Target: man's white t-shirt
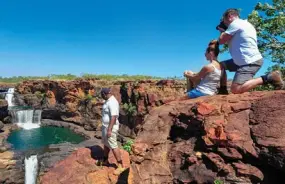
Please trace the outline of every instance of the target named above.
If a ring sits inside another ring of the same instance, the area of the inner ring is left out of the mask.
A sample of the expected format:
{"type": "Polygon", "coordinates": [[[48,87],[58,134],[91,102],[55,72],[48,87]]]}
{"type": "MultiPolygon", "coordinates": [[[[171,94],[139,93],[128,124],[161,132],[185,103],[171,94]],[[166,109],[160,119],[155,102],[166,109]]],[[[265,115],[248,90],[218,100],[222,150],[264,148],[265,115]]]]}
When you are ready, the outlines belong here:
{"type": "Polygon", "coordinates": [[[232,35],[232,39],[229,42],[229,50],[235,64],[239,66],[246,65],[257,61],[263,58],[259,50],[257,44],[257,36],[256,31],[252,24],[245,20],[239,19],[235,19],[229,26],[225,33],[232,35]]]}
{"type": "Polygon", "coordinates": [[[119,123],[118,119],[119,115],[119,104],[115,97],[112,95],[109,99],[104,102],[102,112],[102,125],[107,128],[108,128],[112,116],[117,116],[116,122],[113,127],[113,131],[118,130],[119,128],[119,123]]]}

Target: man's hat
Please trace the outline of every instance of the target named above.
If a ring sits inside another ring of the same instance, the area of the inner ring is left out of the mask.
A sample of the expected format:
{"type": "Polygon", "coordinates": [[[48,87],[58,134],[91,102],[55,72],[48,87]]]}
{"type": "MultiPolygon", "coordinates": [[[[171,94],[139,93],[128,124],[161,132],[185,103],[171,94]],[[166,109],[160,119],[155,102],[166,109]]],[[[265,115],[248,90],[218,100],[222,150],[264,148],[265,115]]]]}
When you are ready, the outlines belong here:
{"type": "Polygon", "coordinates": [[[109,88],[102,88],[101,90],[101,94],[105,94],[106,95],[110,93],[111,91],[111,89],[109,88]]]}

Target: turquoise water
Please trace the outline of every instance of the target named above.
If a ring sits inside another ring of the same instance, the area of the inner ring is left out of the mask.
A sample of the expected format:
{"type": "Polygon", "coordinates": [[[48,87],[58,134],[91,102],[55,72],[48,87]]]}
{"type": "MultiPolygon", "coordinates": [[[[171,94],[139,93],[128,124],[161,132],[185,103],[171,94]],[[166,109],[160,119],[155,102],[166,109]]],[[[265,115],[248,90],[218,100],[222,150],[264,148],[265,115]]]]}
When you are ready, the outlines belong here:
{"type": "Polygon", "coordinates": [[[57,144],[67,142],[75,144],[79,143],[85,140],[85,138],[84,137],[80,135],[75,133],[69,129],[65,128],[53,127],[41,127],[36,129],[26,130],[22,129],[14,131],[10,134],[7,140],[10,144],[12,144],[14,149],[17,150],[28,150],[41,148],[47,146],[51,144],[57,144]]]}

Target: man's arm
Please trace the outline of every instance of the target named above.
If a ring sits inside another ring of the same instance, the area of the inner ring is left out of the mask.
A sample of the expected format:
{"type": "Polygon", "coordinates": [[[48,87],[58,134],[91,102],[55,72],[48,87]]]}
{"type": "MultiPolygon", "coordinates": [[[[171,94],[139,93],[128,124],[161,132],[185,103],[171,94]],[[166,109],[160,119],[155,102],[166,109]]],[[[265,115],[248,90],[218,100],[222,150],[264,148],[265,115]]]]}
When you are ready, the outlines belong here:
{"type": "Polygon", "coordinates": [[[222,32],[221,33],[219,39],[219,44],[223,44],[228,43],[237,32],[241,31],[242,28],[241,27],[237,22],[232,22],[226,30],[225,30],[221,28],[218,29],[222,32]]]}
{"type": "Polygon", "coordinates": [[[229,42],[232,38],[232,35],[228,34],[224,32],[222,32],[219,38],[219,44],[223,44],[228,43],[228,40],[229,42]]]}
{"type": "Polygon", "coordinates": [[[108,137],[110,137],[113,129],[113,125],[114,126],[119,115],[119,107],[117,103],[113,101],[109,103],[108,106],[111,118],[108,128],[107,133],[108,137]]]}
{"type": "Polygon", "coordinates": [[[116,120],[118,116],[111,116],[111,119],[108,127],[108,131],[107,131],[108,133],[108,137],[110,137],[112,132],[113,127],[116,122],[116,120]]]}

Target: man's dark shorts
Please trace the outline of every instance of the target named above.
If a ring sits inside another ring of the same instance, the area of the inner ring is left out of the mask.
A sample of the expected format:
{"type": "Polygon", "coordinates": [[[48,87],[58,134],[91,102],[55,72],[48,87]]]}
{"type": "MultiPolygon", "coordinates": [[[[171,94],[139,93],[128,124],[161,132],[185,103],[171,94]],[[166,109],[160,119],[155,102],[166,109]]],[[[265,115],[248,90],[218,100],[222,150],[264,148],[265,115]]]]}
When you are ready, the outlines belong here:
{"type": "Polygon", "coordinates": [[[248,65],[245,65],[239,66],[234,63],[233,59],[231,59],[221,62],[222,65],[225,69],[230,71],[231,72],[236,72],[233,81],[233,83],[238,84],[243,84],[249,80],[251,80],[261,67],[263,63],[263,59],[257,61],[248,65]]]}

